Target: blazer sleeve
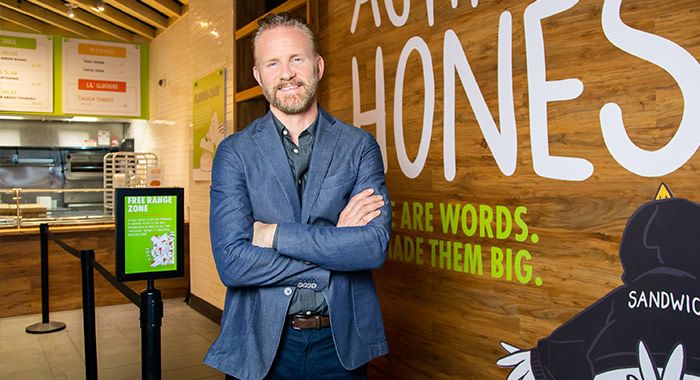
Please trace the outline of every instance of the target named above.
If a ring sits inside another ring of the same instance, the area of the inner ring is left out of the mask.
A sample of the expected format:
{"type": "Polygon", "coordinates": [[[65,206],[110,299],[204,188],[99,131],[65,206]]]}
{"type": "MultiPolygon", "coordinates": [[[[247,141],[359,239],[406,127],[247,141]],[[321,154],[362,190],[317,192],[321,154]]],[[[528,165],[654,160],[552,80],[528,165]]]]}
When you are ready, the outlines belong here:
{"type": "Polygon", "coordinates": [[[386,257],[391,228],[391,207],[385,182],[384,171],[380,149],[375,139],[366,133],[358,170],[358,175],[352,191],[352,196],[368,188],[374,189],[375,193],[383,196],[385,204],[381,209],[381,214],[367,225],[360,227],[343,227],[325,226],[297,223],[279,223],[277,229],[278,238],[277,251],[281,254],[293,258],[314,263],[325,269],[340,271],[358,271],[378,268],[382,265],[386,257]]]}
{"type": "Polygon", "coordinates": [[[294,286],[301,281],[315,280],[320,290],[328,287],[329,271],[321,268],[317,265],[306,263],[296,259],[278,254],[275,250],[252,245],[253,221],[251,204],[247,186],[244,165],[240,156],[236,154],[230,138],[219,146],[213,164],[210,197],[210,234],[213,254],[219,275],[224,285],[231,287],[258,286],[294,286]]]}

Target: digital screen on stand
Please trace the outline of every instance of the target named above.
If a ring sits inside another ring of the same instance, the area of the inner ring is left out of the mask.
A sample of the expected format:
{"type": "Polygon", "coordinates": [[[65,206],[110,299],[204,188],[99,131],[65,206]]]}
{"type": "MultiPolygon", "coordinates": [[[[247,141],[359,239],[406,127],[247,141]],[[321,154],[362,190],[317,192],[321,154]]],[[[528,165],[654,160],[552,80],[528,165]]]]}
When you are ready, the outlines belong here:
{"type": "Polygon", "coordinates": [[[116,260],[116,276],[119,281],[143,280],[178,277],[184,276],[184,192],[182,188],[117,188],[115,192],[116,260]]]}

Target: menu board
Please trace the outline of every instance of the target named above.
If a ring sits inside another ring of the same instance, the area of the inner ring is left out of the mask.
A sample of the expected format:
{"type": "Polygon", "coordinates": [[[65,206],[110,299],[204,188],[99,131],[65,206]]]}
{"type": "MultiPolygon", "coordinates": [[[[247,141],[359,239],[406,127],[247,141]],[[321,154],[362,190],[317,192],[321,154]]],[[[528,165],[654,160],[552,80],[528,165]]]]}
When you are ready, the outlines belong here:
{"type": "Polygon", "coordinates": [[[0,31],[0,111],[26,112],[53,112],[53,41],[51,36],[0,31]]]}
{"type": "Polygon", "coordinates": [[[140,85],[140,49],[138,45],[86,40],[67,38],[63,38],[62,58],[63,86],[63,113],[70,114],[79,114],[140,117],[141,96],[140,85]]]}
{"type": "Polygon", "coordinates": [[[118,279],[122,281],[177,277],[184,276],[183,237],[183,188],[146,188],[132,189],[122,188],[115,190],[115,216],[117,243],[116,266],[118,279]]]}

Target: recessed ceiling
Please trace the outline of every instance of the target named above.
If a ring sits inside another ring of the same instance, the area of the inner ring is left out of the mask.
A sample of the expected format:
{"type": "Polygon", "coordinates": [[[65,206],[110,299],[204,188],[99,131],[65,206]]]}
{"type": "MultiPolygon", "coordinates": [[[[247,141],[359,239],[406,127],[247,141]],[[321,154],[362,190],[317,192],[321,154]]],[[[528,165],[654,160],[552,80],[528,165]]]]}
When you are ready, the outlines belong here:
{"type": "Polygon", "coordinates": [[[96,0],[0,0],[0,29],[32,33],[57,34],[65,36],[135,43],[148,43],[186,13],[189,0],[106,0],[101,2],[96,0]],[[100,4],[104,10],[99,11],[100,4]],[[73,17],[68,16],[72,13],[73,17]]]}

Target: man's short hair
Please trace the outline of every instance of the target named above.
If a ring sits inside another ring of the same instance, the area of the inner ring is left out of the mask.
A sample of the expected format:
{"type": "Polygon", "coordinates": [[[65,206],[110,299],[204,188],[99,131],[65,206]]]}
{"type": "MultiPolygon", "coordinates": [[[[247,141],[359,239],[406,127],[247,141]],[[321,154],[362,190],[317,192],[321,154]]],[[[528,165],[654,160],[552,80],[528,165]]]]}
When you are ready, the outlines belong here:
{"type": "Polygon", "coordinates": [[[263,33],[267,30],[283,26],[296,28],[306,34],[311,43],[314,56],[318,55],[317,41],[315,34],[303,18],[288,12],[281,12],[279,13],[271,13],[258,21],[258,27],[253,36],[252,43],[253,52],[255,53],[257,42],[263,33]]]}

